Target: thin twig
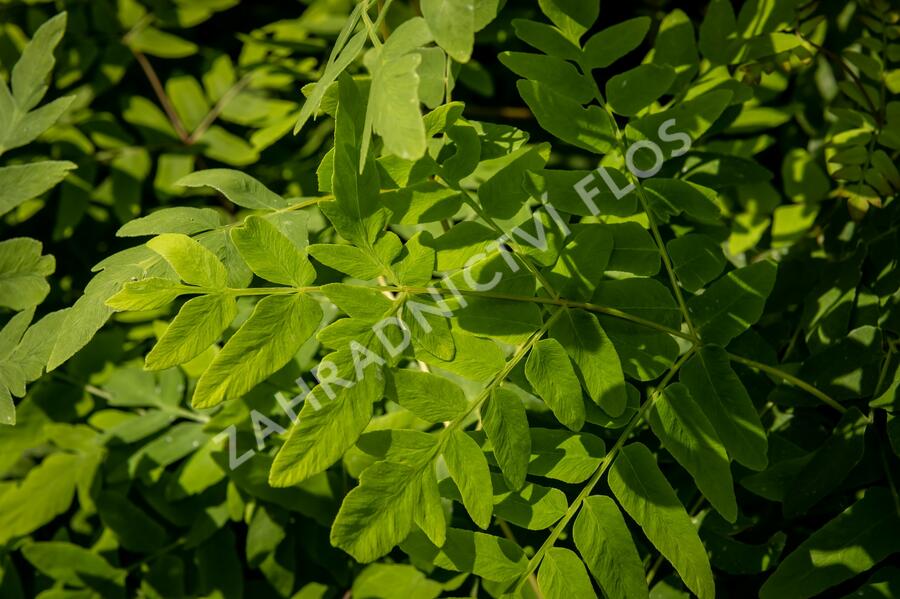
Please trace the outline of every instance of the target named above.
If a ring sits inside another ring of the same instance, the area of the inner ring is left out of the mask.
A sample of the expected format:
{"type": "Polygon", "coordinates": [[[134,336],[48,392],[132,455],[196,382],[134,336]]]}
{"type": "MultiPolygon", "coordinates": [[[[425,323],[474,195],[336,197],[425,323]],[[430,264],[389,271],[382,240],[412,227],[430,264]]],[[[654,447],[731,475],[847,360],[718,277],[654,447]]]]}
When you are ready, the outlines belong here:
{"type": "Polygon", "coordinates": [[[189,135],[169,98],[166,93],[155,71],[149,61],[143,53],[133,48],[131,50],[147,77],[149,82],[169,119],[178,136],[183,143],[188,143],[189,135]]]}

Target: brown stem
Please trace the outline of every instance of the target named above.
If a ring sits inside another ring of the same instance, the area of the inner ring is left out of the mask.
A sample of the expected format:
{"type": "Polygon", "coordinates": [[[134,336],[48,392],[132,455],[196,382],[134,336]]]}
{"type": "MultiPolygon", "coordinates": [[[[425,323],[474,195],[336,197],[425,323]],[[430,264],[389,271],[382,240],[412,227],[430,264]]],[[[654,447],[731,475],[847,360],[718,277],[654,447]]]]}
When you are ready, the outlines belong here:
{"type": "Polygon", "coordinates": [[[149,61],[143,53],[136,49],[132,48],[132,52],[135,57],[142,68],[171,123],[181,141],[187,144],[189,139],[189,135],[169,98],[166,93],[155,71],[149,61]]]}

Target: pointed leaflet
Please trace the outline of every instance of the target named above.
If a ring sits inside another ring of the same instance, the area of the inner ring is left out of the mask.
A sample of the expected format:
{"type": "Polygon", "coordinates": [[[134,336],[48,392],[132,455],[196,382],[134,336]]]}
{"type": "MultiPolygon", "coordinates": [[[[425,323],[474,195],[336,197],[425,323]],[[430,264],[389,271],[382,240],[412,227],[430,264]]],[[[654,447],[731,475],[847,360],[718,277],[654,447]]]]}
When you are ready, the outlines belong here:
{"type": "Polygon", "coordinates": [[[579,483],[587,480],[599,465],[605,454],[605,445],[602,439],[587,433],[572,433],[566,430],[554,429],[531,428],[531,454],[528,473],[570,483],[579,483]]]}
{"type": "Polygon", "coordinates": [[[680,370],[680,381],[686,385],[691,395],[713,426],[731,458],[754,470],[763,470],[768,462],[768,446],[766,434],[757,411],[741,381],[732,369],[726,352],[718,346],[707,345],[701,348],[680,370]]]}
{"type": "Polygon", "coordinates": [[[507,486],[501,474],[491,474],[491,478],[494,494],[493,498],[495,515],[517,526],[531,530],[541,530],[549,527],[564,516],[569,506],[564,493],[558,489],[532,483],[528,483],[518,491],[511,491],[507,486]]]}
{"type": "Polygon", "coordinates": [[[437,43],[457,62],[464,63],[469,61],[474,44],[475,22],[475,4],[482,4],[473,0],[423,0],[420,5],[422,14],[437,43]]]}
{"type": "Polygon", "coordinates": [[[706,552],[699,538],[696,528],[672,488],[659,469],[653,456],[644,444],[633,443],[624,447],[610,469],[608,480],[610,489],[628,514],[639,524],[650,541],[673,565],[689,589],[703,599],[713,599],[715,595],[715,586],[706,552]]]}
{"type": "Polygon", "coordinates": [[[54,50],[60,41],[66,28],[67,18],[67,13],[63,12],[48,20],[39,27],[31,41],[25,46],[19,59],[12,69],[10,80],[13,97],[20,111],[25,112],[36,106],[44,96],[47,90],[46,82],[55,64],[54,50]]]}
{"type": "Polygon", "coordinates": [[[160,370],[185,363],[196,357],[217,341],[237,315],[237,308],[234,296],[223,294],[211,294],[189,300],[182,307],[153,348],[146,357],[145,364],[146,368],[152,370],[160,370]]]}
{"type": "Polygon", "coordinates": [[[531,445],[530,433],[524,406],[518,396],[506,389],[498,388],[493,391],[489,400],[485,403],[482,415],[484,429],[493,448],[496,459],[510,488],[517,490],[523,486],[527,474],[531,445]]]}
{"type": "Polygon", "coordinates": [[[759,594],[761,599],[779,599],[786,597],[801,599],[817,596],[824,591],[848,579],[869,570],[884,558],[900,551],[900,520],[892,497],[885,488],[876,487],[868,489],[865,496],[814,533],[790,554],[783,561],[762,587],[759,594]]]}
{"type": "Polygon", "coordinates": [[[544,557],[537,575],[538,585],[546,599],[571,599],[581,597],[590,597],[594,595],[592,586],[584,565],[575,553],[569,549],[558,547],[551,547],[544,557]]]}
{"type": "Polygon", "coordinates": [[[439,546],[443,546],[446,540],[447,523],[434,469],[430,466],[420,471],[420,475],[412,484],[417,487],[418,498],[415,504],[414,522],[428,537],[432,542],[439,546]]]}
{"type": "Polygon", "coordinates": [[[251,270],[258,276],[269,281],[287,286],[302,287],[308,285],[315,279],[316,272],[302,251],[273,224],[262,218],[255,216],[249,216],[242,226],[231,229],[230,234],[232,241],[251,270]]]}
{"type": "Polygon", "coordinates": [[[677,383],[668,386],[654,402],[648,414],[648,420],[654,433],[673,457],[690,473],[700,490],[718,512],[731,523],[737,519],[737,507],[728,456],[713,426],[693,399],[686,386],[677,383]]]}
{"type": "Polygon", "coordinates": [[[623,372],[618,356],[614,347],[594,315],[580,310],[568,310],[553,326],[550,331],[551,336],[563,346],[574,363],[585,389],[592,400],[611,416],[621,415],[625,408],[627,398],[623,372]]]}
{"type": "Polygon", "coordinates": [[[347,494],[335,519],[331,531],[330,540],[333,545],[344,550],[359,562],[368,563],[386,554],[409,535],[418,498],[416,492],[418,486],[414,480],[423,473],[407,465],[388,462],[377,462],[365,470],[360,477],[360,484],[347,494]]]}
{"type": "Polygon", "coordinates": [[[582,0],[539,0],[539,4],[542,11],[559,29],[568,39],[577,44],[580,38],[595,22],[599,14],[600,2],[586,2],[582,0]]]}
{"type": "Polygon", "coordinates": [[[380,182],[373,155],[368,155],[360,166],[360,149],[363,135],[364,105],[357,86],[349,75],[343,74],[338,82],[339,100],[335,121],[334,150],[334,166],[332,176],[332,185],[335,201],[321,206],[322,210],[326,214],[342,237],[361,247],[369,247],[383,227],[387,216],[379,201],[380,182]]]}
{"type": "Polygon", "coordinates": [[[539,396],[545,401],[559,421],[572,430],[580,430],[584,423],[585,414],[580,385],[565,350],[559,342],[551,338],[538,341],[529,354],[525,368],[526,377],[539,396]]]}
{"type": "Polygon", "coordinates": [[[382,136],[385,152],[408,160],[418,160],[425,153],[426,137],[424,124],[419,106],[418,92],[420,79],[417,71],[423,56],[411,51],[432,41],[431,33],[424,19],[416,17],[406,21],[394,30],[383,46],[372,49],[366,54],[364,62],[372,77],[360,156],[362,164],[358,171],[362,171],[369,153],[370,129],[382,136]]]}
{"type": "Polygon", "coordinates": [[[227,342],[197,382],[192,402],[195,408],[213,407],[225,400],[240,397],[283,366],[291,359],[302,344],[314,333],[322,318],[322,311],[318,303],[302,294],[269,296],[259,301],[250,317],[227,342]]]}
{"type": "Polygon", "coordinates": [[[450,430],[446,440],[443,453],[450,475],[459,490],[463,504],[477,526],[483,529],[488,528],[493,510],[491,477],[487,462],[481,449],[471,437],[459,430],[450,430]]]}
{"type": "Polygon", "coordinates": [[[725,265],[725,258],[719,244],[709,237],[701,234],[689,234],[669,241],[666,245],[677,277],[682,286],[688,291],[695,292],[720,275],[725,265]]]}
{"type": "Polygon", "coordinates": [[[766,260],[732,271],[712,284],[702,295],[692,297],[688,302],[687,306],[701,337],[705,342],[724,346],[735,337],[742,333],[756,322],[762,314],[767,298],[774,286],[777,268],[774,262],[766,260]]]}
{"type": "Polygon", "coordinates": [[[77,167],[74,163],[67,161],[42,161],[31,163],[0,167],[0,217],[22,203],[38,196],[49,190],[65,178],[69,171],[77,167]]]}
{"type": "Polygon", "coordinates": [[[618,508],[613,500],[605,496],[592,496],[585,499],[573,527],[574,542],[595,579],[603,591],[604,595],[610,599],[632,599],[647,598],[649,593],[642,563],[628,528],[618,508]]]}
{"type": "Polygon", "coordinates": [[[187,235],[167,233],[158,236],[147,242],[147,246],[165,259],[184,282],[201,287],[216,288],[224,288],[227,283],[227,273],[224,266],[217,256],[197,241],[187,235]]]}
{"type": "Polygon", "coordinates": [[[602,30],[589,38],[585,44],[583,61],[586,66],[591,69],[607,67],[639,46],[648,32],[651,20],[647,17],[637,17],[617,24],[602,30]]]}
{"type": "Polygon", "coordinates": [[[256,179],[240,171],[229,169],[220,168],[196,171],[176,181],[174,185],[188,187],[210,187],[223,194],[229,201],[244,208],[260,210],[277,210],[287,206],[287,202],[280,196],[271,191],[256,179]]]}
{"type": "Polygon", "coordinates": [[[574,100],[537,81],[527,80],[518,80],[517,85],[518,92],[534,114],[542,128],[563,141],[591,152],[603,154],[612,150],[616,141],[607,112],[593,104],[585,108],[574,100]]]}

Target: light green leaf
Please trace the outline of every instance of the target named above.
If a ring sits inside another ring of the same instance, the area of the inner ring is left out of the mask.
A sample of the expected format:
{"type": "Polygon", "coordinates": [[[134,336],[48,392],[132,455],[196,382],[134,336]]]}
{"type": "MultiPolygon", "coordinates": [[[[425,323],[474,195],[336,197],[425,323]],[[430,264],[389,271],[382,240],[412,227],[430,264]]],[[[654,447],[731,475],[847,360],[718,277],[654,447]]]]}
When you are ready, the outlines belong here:
{"type": "Polygon", "coordinates": [[[585,225],[563,249],[551,272],[547,274],[547,279],[562,297],[587,300],[592,296],[597,283],[601,280],[606,269],[613,250],[614,238],[610,229],[604,225],[585,225]]]}
{"type": "Polygon", "coordinates": [[[0,307],[10,308],[17,311],[32,307],[42,302],[49,292],[50,287],[45,278],[55,271],[55,260],[53,256],[41,255],[42,245],[39,241],[29,238],[14,238],[0,242],[0,307]]]}
{"type": "Polygon", "coordinates": [[[633,540],[621,513],[613,500],[605,496],[590,496],[584,500],[573,527],[574,542],[594,578],[600,586],[605,596],[611,599],[635,599],[650,597],[644,574],[644,569],[633,540]]]}
{"type": "Polygon", "coordinates": [[[307,396],[296,421],[291,428],[287,439],[276,456],[269,474],[269,484],[276,487],[288,487],[309,479],[337,462],[359,438],[372,416],[372,404],[381,396],[384,380],[371,373],[350,388],[339,388],[333,399],[319,386],[313,389],[313,397],[307,396]]]}
{"type": "Polygon", "coordinates": [[[145,26],[135,31],[134,35],[128,37],[128,44],[133,49],[154,56],[162,58],[184,58],[195,54],[198,50],[198,46],[192,42],[175,35],[151,26],[145,26]]]}
{"type": "Polygon", "coordinates": [[[572,61],[578,61],[581,57],[581,50],[580,45],[571,41],[557,28],[544,23],[523,19],[514,19],[512,23],[517,37],[526,43],[546,54],[572,61]]]}
{"type": "Polygon", "coordinates": [[[525,368],[526,377],[538,394],[547,404],[561,423],[572,430],[580,430],[584,423],[585,414],[580,385],[564,348],[556,339],[548,338],[537,342],[529,354],[525,368]]]}
{"type": "MultiPolygon", "coordinates": [[[[375,599],[434,599],[442,593],[442,585],[436,581],[428,579],[424,574],[411,565],[390,564],[376,563],[367,567],[360,572],[353,581],[352,592],[353,596],[375,599]]],[[[308,597],[301,593],[292,596],[292,599],[325,599],[326,595],[308,597]]]]}
{"type": "Polygon", "coordinates": [[[196,289],[171,280],[157,277],[152,277],[138,281],[126,283],[121,290],[105,300],[105,306],[117,311],[131,311],[150,310],[162,308],[173,302],[176,298],[183,294],[196,292],[196,289]]]}
{"type": "Polygon", "coordinates": [[[668,91],[675,78],[675,71],[667,65],[644,64],[623,73],[616,75],[609,79],[606,85],[607,102],[611,109],[618,114],[626,116],[634,116],[647,107],[668,91]]]}
{"type": "Polygon", "coordinates": [[[0,217],[24,202],[40,195],[51,189],[64,179],[70,170],[77,168],[74,163],[67,161],[43,161],[17,165],[0,167],[0,217]]]}
{"type": "Polygon", "coordinates": [[[291,359],[302,344],[314,333],[322,318],[322,311],[317,302],[302,294],[269,296],[259,301],[250,317],[227,342],[198,381],[191,404],[196,408],[212,407],[226,400],[240,397],[283,366],[291,359]]]}
{"type": "Polygon", "coordinates": [[[569,549],[558,547],[552,547],[545,555],[541,563],[537,578],[538,584],[542,592],[547,599],[570,599],[576,597],[590,597],[594,595],[591,583],[584,565],[575,553],[569,549]]]}
{"type": "Polygon", "coordinates": [[[67,22],[67,12],[62,12],[49,19],[39,27],[34,36],[24,48],[19,59],[12,69],[10,80],[13,97],[20,111],[25,112],[37,105],[44,96],[48,88],[47,81],[55,63],[54,50],[59,43],[65,31],[67,22]]]}
{"type": "Polygon", "coordinates": [[[484,428],[506,481],[513,490],[520,490],[525,482],[531,450],[531,438],[524,406],[518,396],[506,389],[498,388],[493,391],[489,400],[485,403],[482,414],[484,428]]]}
{"type": "Polygon", "coordinates": [[[471,55],[474,43],[475,23],[475,4],[483,4],[474,0],[422,0],[421,5],[421,11],[436,42],[456,61],[462,63],[468,62],[471,55]]]}
{"type": "Polygon", "coordinates": [[[615,417],[623,413],[627,400],[624,376],[618,354],[611,341],[595,316],[587,312],[567,309],[565,314],[551,327],[550,335],[560,343],[574,363],[581,381],[590,398],[607,413],[615,417]]]}
{"type": "Polygon", "coordinates": [[[583,62],[589,69],[605,68],[635,49],[641,44],[650,27],[650,19],[644,16],[627,20],[602,30],[591,37],[585,44],[583,62]]]}
{"type": "Polygon", "coordinates": [[[365,470],[360,477],[360,484],[346,496],[332,526],[330,540],[333,545],[342,549],[362,563],[368,563],[386,554],[409,535],[413,522],[413,515],[418,498],[415,493],[418,485],[410,483],[419,473],[410,466],[388,462],[377,462],[365,470]]]}
{"type": "Polygon", "coordinates": [[[179,233],[187,235],[191,235],[216,228],[224,224],[218,212],[209,208],[173,207],[155,211],[143,217],[132,220],[124,224],[116,233],[116,237],[131,237],[169,233],[179,233]]]}
{"type": "Polygon", "coordinates": [[[612,271],[626,272],[639,276],[652,276],[659,272],[661,262],[658,248],[647,230],[637,223],[632,222],[610,225],[606,225],[613,236],[613,251],[610,257],[607,268],[612,271]]]}
{"type": "Polygon", "coordinates": [[[508,488],[501,475],[491,473],[494,492],[494,514],[498,517],[517,526],[531,530],[542,530],[548,528],[564,516],[568,508],[568,504],[564,493],[558,489],[527,482],[519,491],[513,491],[508,488]]]}
{"type": "Polygon", "coordinates": [[[784,560],[760,589],[760,599],[779,599],[787,596],[802,599],[815,596],[850,578],[867,571],[888,556],[900,551],[900,520],[889,492],[883,488],[875,487],[868,490],[865,496],[815,532],[790,554],[784,560]]]}
{"type": "Polygon", "coordinates": [[[680,381],[688,387],[692,396],[712,424],[731,458],[754,470],[761,470],[766,467],[768,446],[766,435],[757,411],[741,381],[732,369],[726,352],[718,346],[707,345],[701,348],[680,370],[680,381]]]}
{"type": "Polygon", "coordinates": [[[371,280],[379,277],[394,278],[390,265],[402,249],[402,241],[390,231],[380,236],[370,249],[362,249],[349,245],[315,244],[308,246],[307,251],[317,260],[327,266],[361,280],[371,280]]]}
{"type": "Polygon", "coordinates": [[[302,251],[273,224],[266,219],[255,216],[249,216],[242,226],[231,229],[231,239],[241,256],[253,272],[260,277],[275,283],[297,287],[303,287],[313,282],[317,274],[302,251]]]}
{"type": "Polygon", "coordinates": [[[599,2],[586,2],[579,0],[539,0],[539,4],[542,11],[559,29],[568,39],[577,44],[580,38],[595,22],[599,14],[599,2]]]}
{"type": "Polygon", "coordinates": [[[661,440],[662,444],[691,475],[700,490],[714,508],[729,522],[735,522],[738,514],[728,455],[713,426],[696,403],[685,385],[677,383],[666,387],[653,403],[647,417],[654,434],[661,440]]]}
{"type": "Polygon", "coordinates": [[[113,567],[100,555],[74,544],[60,541],[32,543],[23,547],[22,554],[38,571],[53,579],[63,583],[80,587],[84,586],[115,593],[118,588],[124,586],[126,571],[113,567]]]}
{"type": "Polygon", "coordinates": [[[228,277],[225,267],[216,255],[194,239],[186,235],[175,233],[165,233],[155,237],[146,243],[149,248],[164,258],[185,283],[202,287],[220,289],[226,286],[228,277]]]}
{"type": "Polygon", "coordinates": [[[393,372],[393,379],[398,403],[424,420],[434,423],[452,420],[466,412],[467,402],[463,391],[454,383],[446,378],[425,372],[409,370],[398,370],[393,372]]]}
{"type": "Polygon", "coordinates": [[[218,340],[237,315],[237,307],[234,296],[225,294],[210,294],[189,300],[184,304],[151,351],[146,356],[145,367],[150,370],[160,370],[185,363],[198,356],[218,340]]]}
{"type": "Polygon", "coordinates": [[[459,490],[463,504],[475,524],[484,530],[489,526],[493,509],[493,495],[491,477],[487,462],[479,446],[471,437],[459,430],[452,430],[446,439],[443,452],[443,456],[451,477],[459,490]]]}
{"type": "Polygon", "coordinates": [[[774,286],[777,267],[774,262],[766,260],[732,271],[712,284],[702,295],[692,297],[686,304],[701,337],[705,342],[725,346],[732,339],[746,330],[756,322],[762,314],[767,298],[774,286]]]}
{"type": "Polygon", "coordinates": [[[276,210],[287,206],[287,201],[271,191],[256,179],[239,171],[228,169],[209,169],[195,172],[177,181],[174,185],[186,187],[209,187],[223,194],[229,201],[244,208],[260,210],[276,210]]]}
{"type": "MultiPolygon", "coordinates": [[[[31,142],[57,122],[74,100],[74,96],[65,96],[48,103],[27,113],[17,109],[12,111],[12,115],[0,114],[0,153],[6,150],[23,146],[31,142]]],[[[0,89],[0,94],[5,93],[0,89]]]]}
{"type": "Polygon", "coordinates": [[[587,433],[573,433],[564,430],[554,429],[532,428],[530,432],[531,440],[531,453],[528,469],[529,474],[545,477],[569,483],[579,483],[588,479],[597,468],[605,454],[605,445],[602,439],[587,433]]]}
{"type": "Polygon", "coordinates": [[[659,469],[653,456],[643,444],[633,443],[624,447],[610,469],[608,478],[610,489],[624,509],[641,527],[648,538],[664,557],[671,562],[689,589],[703,599],[713,599],[715,595],[715,586],[706,552],[699,538],[696,528],[672,488],[659,469]]]}

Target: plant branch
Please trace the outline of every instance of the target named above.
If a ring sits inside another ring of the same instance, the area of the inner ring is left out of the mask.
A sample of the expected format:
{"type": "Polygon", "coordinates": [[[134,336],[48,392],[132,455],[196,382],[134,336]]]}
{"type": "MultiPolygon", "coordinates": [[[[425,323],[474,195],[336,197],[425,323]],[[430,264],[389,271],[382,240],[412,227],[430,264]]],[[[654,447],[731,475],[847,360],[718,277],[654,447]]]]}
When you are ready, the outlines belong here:
{"type": "Polygon", "coordinates": [[[168,96],[154,69],[144,54],[138,50],[131,48],[132,52],[145,74],[149,82],[164,110],[177,135],[183,143],[188,144],[189,135],[168,96]]]}
{"type": "Polygon", "coordinates": [[[250,82],[252,78],[252,74],[247,74],[227,90],[218,101],[203,118],[194,130],[190,134],[185,143],[189,145],[196,143],[216,120],[225,108],[250,82]]]}
{"type": "Polygon", "coordinates": [[[828,395],[810,384],[781,369],[727,352],[729,359],[762,371],[781,379],[805,391],[841,413],[846,412],[846,408],[828,395]]]}

